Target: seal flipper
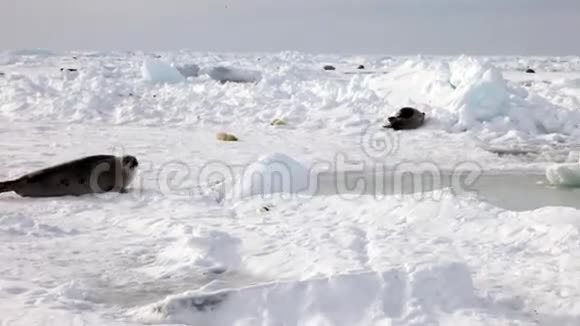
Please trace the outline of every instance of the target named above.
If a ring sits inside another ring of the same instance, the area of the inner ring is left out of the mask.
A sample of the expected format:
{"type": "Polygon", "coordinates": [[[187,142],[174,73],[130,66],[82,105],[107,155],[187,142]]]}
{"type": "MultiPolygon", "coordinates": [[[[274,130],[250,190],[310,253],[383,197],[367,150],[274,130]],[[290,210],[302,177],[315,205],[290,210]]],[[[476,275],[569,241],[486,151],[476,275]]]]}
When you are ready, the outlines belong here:
{"type": "Polygon", "coordinates": [[[12,180],[10,181],[0,182],[0,193],[15,191],[15,188],[19,182],[19,180],[12,180]]]}

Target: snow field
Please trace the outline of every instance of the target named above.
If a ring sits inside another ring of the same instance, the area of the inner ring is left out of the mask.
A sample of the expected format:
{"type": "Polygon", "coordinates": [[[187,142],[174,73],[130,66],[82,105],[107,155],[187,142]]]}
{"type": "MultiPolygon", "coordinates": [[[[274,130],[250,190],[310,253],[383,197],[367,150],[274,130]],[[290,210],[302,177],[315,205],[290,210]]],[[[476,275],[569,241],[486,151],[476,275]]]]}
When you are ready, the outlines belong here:
{"type": "Polygon", "coordinates": [[[489,171],[510,170],[545,173],[549,182],[564,183],[566,173],[577,173],[573,152],[579,135],[580,58],[570,58],[317,56],[291,52],[272,54],[225,54],[174,52],[157,55],[142,53],[58,53],[32,50],[0,52],[0,167],[1,180],[79,156],[119,150],[136,155],[143,164],[131,194],[124,196],[27,200],[11,194],[0,194],[0,239],[5,244],[0,251],[0,320],[6,325],[317,325],[580,325],[578,269],[580,214],[570,207],[548,207],[520,212],[495,207],[476,196],[454,196],[444,189],[433,192],[434,198],[418,200],[410,196],[383,197],[334,195],[300,196],[292,193],[302,189],[315,163],[338,171],[428,162],[443,170],[467,164],[489,171]],[[387,134],[379,125],[402,105],[411,105],[427,112],[428,122],[421,130],[387,134]],[[212,163],[224,180],[245,166],[250,173],[234,180],[232,196],[199,175],[208,176],[212,163]],[[273,162],[280,162],[290,183],[253,185],[251,175],[273,176],[273,162]],[[530,149],[539,154],[498,156],[485,148],[530,149]],[[241,139],[237,143],[215,141],[215,132],[230,131],[241,139]],[[273,119],[284,119],[286,126],[269,126],[273,119]],[[329,62],[338,68],[334,72],[321,70],[329,62]],[[359,64],[365,64],[365,73],[352,73],[359,64]],[[521,72],[526,66],[534,67],[536,75],[521,72]],[[265,189],[274,196],[259,196],[265,189]],[[238,82],[219,83],[227,78],[238,82]]]}

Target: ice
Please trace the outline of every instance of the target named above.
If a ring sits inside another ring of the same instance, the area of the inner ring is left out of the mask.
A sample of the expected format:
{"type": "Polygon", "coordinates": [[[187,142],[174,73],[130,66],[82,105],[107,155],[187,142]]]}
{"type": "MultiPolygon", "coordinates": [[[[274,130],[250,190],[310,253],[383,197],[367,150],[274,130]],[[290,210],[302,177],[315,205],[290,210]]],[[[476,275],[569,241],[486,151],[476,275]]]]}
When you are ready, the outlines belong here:
{"type": "Polygon", "coordinates": [[[154,83],[162,83],[170,84],[183,82],[185,78],[178,70],[167,63],[157,60],[148,59],[144,61],[141,69],[142,71],[142,75],[144,80],[154,83]]]}
{"type": "Polygon", "coordinates": [[[198,65],[194,64],[181,64],[179,65],[175,65],[175,67],[183,76],[187,78],[191,77],[195,77],[199,76],[200,68],[198,65]]]}
{"type": "Polygon", "coordinates": [[[251,83],[258,82],[261,78],[260,72],[245,69],[226,67],[222,66],[218,66],[211,69],[208,73],[210,77],[214,80],[219,81],[223,83],[227,82],[246,83],[251,83]]]}
{"type": "Polygon", "coordinates": [[[489,121],[495,118],[506,114],[506,107],[508,107],[509,94],[506,83],[501,74],[496,68],[490,68],[486,70],[482,69],[462,81],[452,80],[456,88],[454,97],[450,103],[451,107],[458,107],[460,114],[459,121],[467,125],[471,122],[478,122],[489,121]]]}
{"type": "Polygon", "coordinates": [[[568,154],[566,161],[566,162],[570,163],[571,162],[576,162],[580,163],[580,151],[570,151],[568,154]]]}
{"type": "Polygon", "coordinates": [[[551,184],[555,185],[573,187],[580,187],[580,163],[576,162],[577,163],[564,163],[551,165],[546,168],[546,177],[551,184]]]}

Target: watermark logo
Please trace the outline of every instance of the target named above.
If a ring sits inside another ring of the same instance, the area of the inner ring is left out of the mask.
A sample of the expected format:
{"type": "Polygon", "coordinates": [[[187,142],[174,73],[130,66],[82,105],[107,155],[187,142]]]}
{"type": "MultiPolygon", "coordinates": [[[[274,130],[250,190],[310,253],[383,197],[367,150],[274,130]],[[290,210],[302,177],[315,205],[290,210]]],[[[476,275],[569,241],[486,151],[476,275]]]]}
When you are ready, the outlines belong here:
{"type": "Polygon", "coordinates": [[[374,125],[370,124],[362,131],[360,139],[360,147],[366,156],[374,160],[383,160],[389,156],[394,155],[399,149],[399,140],[397,132],[391,132],[388,130],[378,128],[374,125]]]}
{"type": "MultiPolygon", "coordinates": [[[[368,126],[360,136],[360,152],[356,153],[337,152],[331,160],[319,160],[305,166],[284,155],[275,155],[250,165],[235,167],[227,162],[218,160],[210,160],[202,164],[193,165],[189,162],[174,160],[163,162],[150,162],[140,159],[136,174],[129,185],[129,197],[138,200],[148,200],[144,195],[176,200],[193,200],[203,198],[211,198],[220,204],[256,196],[269,200],[276,196],[285,200],[292,199],[306,199],[321,195],[336,195],[345,200],[354,200],[363,196],[373,196],[377,201],[391,196],[401,201],[406,198],[440,200],[443,195],[443,190],[449,188],[456,194],[474,193],[473,187],[483,172],[483,168],[476,162],[467,161],[450,168],[442,169],[437,162],[426,160],[384,160],[399,150],[399,138],[398,133],[368,126]]],[[[97,190],[103,187],[98,177],[112,168],[108,164],[95,168],[90,182],[97,190]]],[[[109,200],[128,195],[115,191],[96,194],[102,199],[109,200]]],[[[115,148],[115,155],[119,157],[130,155],[124,148],[115,148]]],[[[117,166],[115,178],[126,178],[117,166]]]]}

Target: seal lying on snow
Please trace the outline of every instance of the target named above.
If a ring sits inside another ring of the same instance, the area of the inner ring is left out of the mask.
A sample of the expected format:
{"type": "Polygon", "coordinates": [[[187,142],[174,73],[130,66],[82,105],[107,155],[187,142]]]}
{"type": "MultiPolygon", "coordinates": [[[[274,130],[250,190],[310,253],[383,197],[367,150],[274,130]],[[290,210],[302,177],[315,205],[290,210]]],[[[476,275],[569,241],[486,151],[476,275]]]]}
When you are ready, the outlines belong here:
{"type": "Polygon", "coordinates": [[[23,197],[49,197],[70,195],[75,196],[94,193],[114,192],[125,193],[127,187],[133,179],[138,165],[137,159],[130,155],[119,157],[108,155],[96,155],[86,157],[47,168],[30,173],[12,181],[0,182],[0,193],[13,191],[23,197]]]}
{"type": "Polygon", "coordinates": [[[421,127],[424,123],[425,117],[425,113],[421,112],[416,109],[409,107],[404,107],[399,110],[396,116],[388,118],[389,124],[382,127],[385,128],[391,128],[395,130],[411,129],[415,129],[421,127]]]}

